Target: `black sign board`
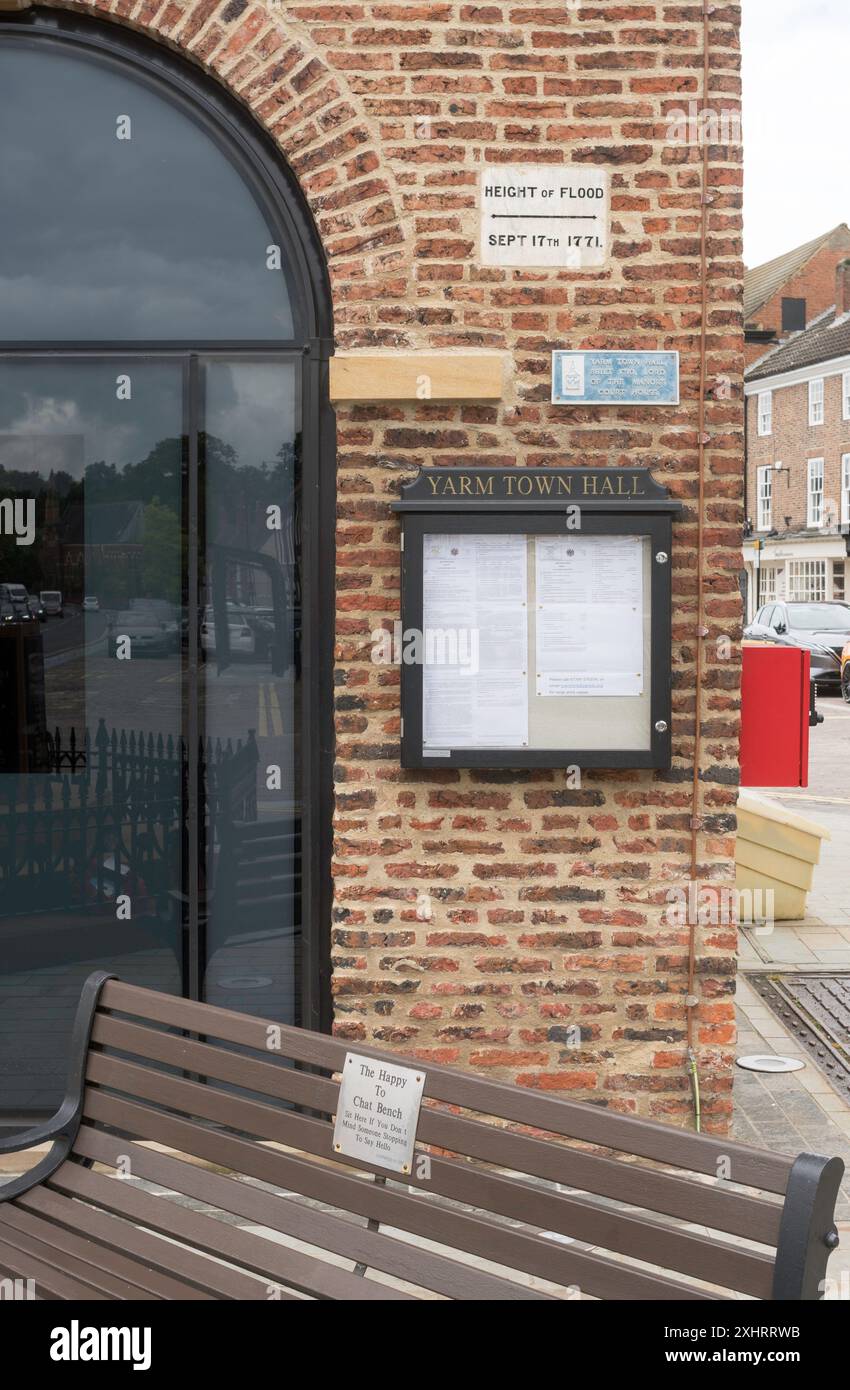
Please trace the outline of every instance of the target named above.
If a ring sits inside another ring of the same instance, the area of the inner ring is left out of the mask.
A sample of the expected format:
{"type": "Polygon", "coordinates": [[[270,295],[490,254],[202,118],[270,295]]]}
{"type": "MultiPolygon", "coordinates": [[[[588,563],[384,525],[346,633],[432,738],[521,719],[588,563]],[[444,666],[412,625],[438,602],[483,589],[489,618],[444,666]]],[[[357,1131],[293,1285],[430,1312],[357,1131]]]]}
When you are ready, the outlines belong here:
{"type": "Polygon", "coordinates": [[[670,762],[670,591],[672,519],[682,508],[644,467],[603,468],[423,468],[394,505],[402,520],[402,618],[393,636],[391,658],[401,664],[403,767],[667,767],[670,762]]]}

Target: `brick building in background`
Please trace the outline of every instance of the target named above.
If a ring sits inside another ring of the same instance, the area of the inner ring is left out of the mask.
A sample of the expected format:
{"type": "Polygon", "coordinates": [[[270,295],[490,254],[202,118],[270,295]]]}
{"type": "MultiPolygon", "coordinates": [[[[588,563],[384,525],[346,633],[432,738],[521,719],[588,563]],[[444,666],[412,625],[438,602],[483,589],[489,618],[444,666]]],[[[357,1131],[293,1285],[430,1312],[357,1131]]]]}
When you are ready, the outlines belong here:
{"type": "Polygon", "coordinates": [[[799,332],[832,305],[836,267],[850,252],[850,228],[844,223],[831,231],[764,264],[745,271],[744,292],[745,358],[749,366],[793,333],[799,332]]]}
{"type": "Polygon", "coordinates": [[[251,114],[299,182],[327,259],[335,329],[329,393],[336,413],[337,558],[329,531],[312,536],[335,580],[333,842],[329,915],[310,925],[321,941],[306,970],[328,952],[334,1029],[343,1038],[390,1046],[606,1106],[688,1124],[694,1116],[686,1052],[688,1008],[692,1008],[704,1128],[724,1130],[731,1110],[736,932],[731,923],[695,926],[694,996],[689,1006],[689,928],[668,914],[668,892],[692,879],[692,832],[699,880],[732,885],[737,779],[743,443],[742,176],[740,147],[677,136],[689,106],[736,115],[740,102],[739,4],[604,3],[432,0],[99,0],[72,8],[168,47],[251,114]],[[372,662],[373,632],[399,617],[399,527],[390,505],[420,466],[646,466],[685,508],[673,538],[672,765],[669,771],[585,771],[577,788],[560,769],[403,771],[399,759],[399,670],[372,662]],[[479,183],[482,170],[526,163],[607,170],[611,181],[611,256],[606,266],[586,269],[485,267],[479,255],[479,183]],[[555,349],[669,349],[681,354],[681,403],[676,407],[551,405],[551,353],[555,349]],[[696,568],[701,465],[704,495],[702,573],[696,568]]]}
{"type": "Polygon", "coordinates": [[[830,307],[799,333],[755,362],[747,371],[747,529],[743,552],[748,583],[748,617],[771,598],[844,600],[848,594],[848,535],[850,531],[850,259],[843,259],[835,270],[830,307]]]}

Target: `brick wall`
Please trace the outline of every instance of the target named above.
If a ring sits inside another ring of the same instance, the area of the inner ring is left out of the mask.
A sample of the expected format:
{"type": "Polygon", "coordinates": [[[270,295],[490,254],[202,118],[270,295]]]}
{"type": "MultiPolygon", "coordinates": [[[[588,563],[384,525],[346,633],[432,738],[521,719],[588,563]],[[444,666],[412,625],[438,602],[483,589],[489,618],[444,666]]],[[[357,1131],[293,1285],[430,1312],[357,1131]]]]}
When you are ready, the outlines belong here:
{"type": "Polygon", "coordinates": [[[824,458],[824,500],[831,499],[834,516],[840,515],[841,455],[850,452],[850,421],[842,420],[842,375],[838,373],[824,379],[824,423],[815,427],[808,424],[808,383],[801,383],[775,390],[772,397],[772,435],[759,437],[757,425],[757,395],[747,397],[748,428],[747,514],[756,526],[756,502],[757,472],[758,466],[780,462],[789,466],[789,473],[783,471],[773,479],[773,526],[780,531],[806,529],[807,523],[808,459],[824,458]],[[791,516],[790,524],[786,529],[785,516],[791,516]]]}
{"type": "MultiPolygon", "coordinates": [[[[665,921],[666,890],[687,880],[695,692],[695,517],[700,307],[701,146],[671,141],[667,128],[700,95],[704,8],[696,3],[456,3],[255,3],[250,0],[100,0],[96,5],[188,52],[256,112],[293,166],[314,211],[331,269],[340,347],[500,348],[512,354],[511,380],[503,404],[361,404],[339,410],[336,839],[333,938],[336,1030],[346,1038],[381,1042],[616,1107],[686,1122],[691,1109],[684,1061],[687,930],[665,921]],[[371,663],[371,631],[399,614],[399,532],[388,505],[418,465],[472,465],[647,464],[686,506],[674,550],[673,767],[671,774],[594,772],[570,789],[562,772],[401,772],[398,755],[398,671],[371,663]],[[591,273],[482,268],[477,261],[476,183],[481,165],[525,161],[609,167],[613,186],[613,265],[591,273]],[[557,346],[675,348],[683,354],[680,409],[557,410],[548,403],[551,349],[557,346]],[[572,1026],[581,1027],[581,1046],[566,1045],[572,1026]]],[[[741,167],[737,147],[710,151],[708,366],[710,387],[705,505],[706,665],[703,711],[701,874],[713,880],[731,880],[737,770],[737,660],[714,638],[738,634],[742,455],[741,167]]],[[[699,929],[697,1036],[706,1126],[722,1129],[730,1108],[735,933],[721,925],[699,929]]],[[[711,101],[720,110],[738,109],[740,5],[720,3],[710,19],[711,101]]]]}

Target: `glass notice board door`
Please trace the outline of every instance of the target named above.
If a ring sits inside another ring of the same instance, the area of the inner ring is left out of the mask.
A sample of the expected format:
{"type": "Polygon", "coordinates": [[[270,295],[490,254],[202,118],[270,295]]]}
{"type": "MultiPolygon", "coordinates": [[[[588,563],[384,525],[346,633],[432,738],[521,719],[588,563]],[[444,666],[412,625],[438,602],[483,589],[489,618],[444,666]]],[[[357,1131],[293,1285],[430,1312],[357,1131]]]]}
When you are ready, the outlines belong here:
{"type": "Polygon", "coordinates": [[[423,541],[423,748],[436,758],[442,749],[482,748],[526,750],[556,748],[568,732],[571,746],[592,750],[610,749],[614,732],[637,750],[649,749],[651,615],[643,599],[651,577],[649,537],[638,535],[550,535],[428,532],[423,541]]]}
{"type": "Polygon", "coordinates": [[[404,515],[403,597],[405,649],[402,655],[403,759],[406,766],[633,766],[662,766],[669,760],[670,680],[670,523],[668,518],[628,513],[615,519],[586,512],[574,531],[567,528],[564,515],[542,514],[533,519],[502,514],[446,513],[404,515]]]}

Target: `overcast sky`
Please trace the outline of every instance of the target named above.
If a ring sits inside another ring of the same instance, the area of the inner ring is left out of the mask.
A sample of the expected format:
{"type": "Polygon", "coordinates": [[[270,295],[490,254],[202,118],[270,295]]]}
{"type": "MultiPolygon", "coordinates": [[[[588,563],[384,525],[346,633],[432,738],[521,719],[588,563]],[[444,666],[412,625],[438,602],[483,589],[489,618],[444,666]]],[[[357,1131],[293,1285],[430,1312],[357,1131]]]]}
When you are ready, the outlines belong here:
{"type": "Polygon", "coordinates": [[[743,0],[744,147],[745,151],[745,259],[747,266],[758,265],[850,219],[850,158],[847,151],[850,126],[850,0],[743,0]]]}

